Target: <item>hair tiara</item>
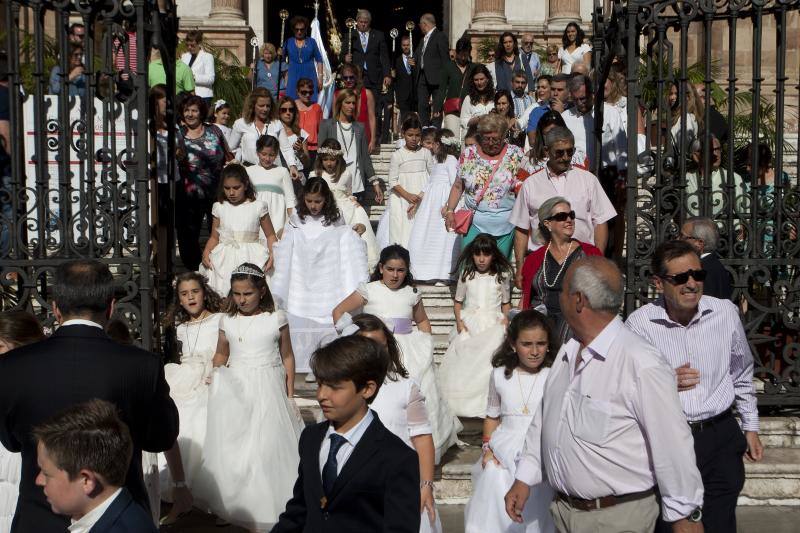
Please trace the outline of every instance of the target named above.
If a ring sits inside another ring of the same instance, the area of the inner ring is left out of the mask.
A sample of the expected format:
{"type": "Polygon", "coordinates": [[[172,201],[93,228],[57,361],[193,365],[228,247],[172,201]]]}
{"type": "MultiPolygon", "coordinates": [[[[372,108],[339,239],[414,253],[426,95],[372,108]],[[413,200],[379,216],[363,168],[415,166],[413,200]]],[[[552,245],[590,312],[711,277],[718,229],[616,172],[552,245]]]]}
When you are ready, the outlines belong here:
{"type": "Polygon", "coordinates": [[[226,105],[228,105],[226,101],[223,99],[218,99],[214,104],[214,110],[215,112],[219,110],[221,108],[226,105]]]}
{"type": "Polygon", "coordinates": [[[246,264],[242,264],[233,271],[231,275],[249,275],[261,278],[265,278],[265,275],[263,271],[257,268],[251,267],[246,264]]]}
{"type": "Polygon", "coordinates": [[[441,139],[441,143],[448,146],[460,146],[460,143],[458,139],[454,136],[450,137],[442,137],[441,139]]]}
{"type": "Polygon", "coordinates": [[[337,157],[342,155],[343,151],[332,148],[326,147],[321,147],[317,149],[318,155],[327,155],[337,157]]]}

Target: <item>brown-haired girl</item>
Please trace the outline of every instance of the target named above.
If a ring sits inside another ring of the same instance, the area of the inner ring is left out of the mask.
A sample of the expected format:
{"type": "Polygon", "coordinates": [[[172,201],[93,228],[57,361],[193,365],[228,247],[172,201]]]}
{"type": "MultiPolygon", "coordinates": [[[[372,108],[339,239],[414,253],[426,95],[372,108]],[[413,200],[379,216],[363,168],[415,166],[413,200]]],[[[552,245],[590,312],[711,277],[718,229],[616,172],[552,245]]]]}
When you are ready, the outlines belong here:
{"type": "Polygon", "coordinates": [[[208,398],[208,425],[204,448],[204,470],[195,484],[195,495],[220,518],[252,530],[265,530],[275,523],[290,498],[299,462],[297,447],[303,425],[298,411],[291,398],[294,392],[294,359],[286,314],[276,308],[263,271],[256,264],[244,263],[232,271],[230,281],[231,288],[227,311],[220,321],[218,342],[214,359],[208,398]]]}
{"type": "MultiPolygon", "coordinates": [[[[505,510],[504,498],[514,481],[518,458],[521,454],[529,427],[541,401],[550,366],[558,349],[552,330],[545,316],[533,309],[519,312],[511,321],[504,342],[492,358],[492,370],[483,429],[483,455],[472,468],[473,493],[465,509],[465,531],[509,531],[513,524],[505,510]]],[[[546,481],[532,488],[531,495],[525,504],[519,531],[549,533],[555,530],[548,508],[553,498],[553,490],[546,481]]]]}
{"type": "Polygon", "coordinates": [[[212,207],[213,220],[211,234],[203,253],[203,265],[200,269],[201,273],[209,278],[209,286],[222,296],[227,296],[230,288],[230,274],[240,263],[251,262],[257,264],[267,272],[272,266],[272,247],[277,238],[265,203],[256,199],[255,191],[247,172],[243,166],[232,163],[224,168],[220,177],[220,185],[217,202],[212,207]],[[267,248],[259,242],[259,230],[263,231],[267,241],[267,248]]]}

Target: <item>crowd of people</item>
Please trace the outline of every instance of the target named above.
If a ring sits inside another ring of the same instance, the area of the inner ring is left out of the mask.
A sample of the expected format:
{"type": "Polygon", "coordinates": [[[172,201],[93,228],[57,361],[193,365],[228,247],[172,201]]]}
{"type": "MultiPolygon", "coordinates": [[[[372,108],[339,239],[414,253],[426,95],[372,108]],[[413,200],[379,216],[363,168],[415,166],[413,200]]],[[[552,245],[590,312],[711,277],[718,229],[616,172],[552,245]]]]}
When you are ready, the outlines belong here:
{"type": "MultiPolygon", "coordinates": [[[[181,94],[175,159],[169,159],[164,64],[150,56],[150,101],[159,187],[169,187],[169,174],[176,175],[175,227],[183,267],[162,324],[178,339],[179,361],[163,366],[156,356],[130,345],[126,329],[114,316],[114,280],[107,266],[91,259],[66,262],[56,272],[53,309],[59,328],[47,339],[33,316],[20,312],[0,314],[0,426],[3,517],[14,532],[90,531],[154,530],[156,521],[172,525],[193,507],[252,530],[282,532],[333,530],[441,531],[434,491],[434,471],[463,428],[460,417],[483,418],[481,458],[472,469],[473,494],[465,510],[465,531],[735,531],[735,503],[744,481],[743,459],[762,459],[751,353],[732,294],[730,278],[715,252],[720,234],[713,219],[688,217],[678,240],[661,243],[653,256],[652,277],[661,297],[621,321],[623,278],[614,262],[624,245],[620,180],[639,157],[627,156],[629,134],[647,151],[644,120],[629,128],[623,67],[615,63],[604,88],[602,149],[596,153],[591,51],[578,24],[567,24],[560,47],[547,46],[547,57],[538,57],[532,36],[503,32],[490,64],[474,63],[470,39],[460,38],[453,50],[429,13],[418,21],[424,36],[413,51],[405,36],[395,65],[390,64],[384,34],[372,28],[369,11],[359,10],[329,119],[316,100],[324,82],[320,52],[304,16],[290,20],[291,37],[279,48],[266,43],[252,70],[253,88],[232,125],[229,104],[213,97],[213,57],[202,49],[202,33],[188,32],[186,53],[175,64],[181,94]],[[455,324],[440,368],[435,364],[431,325],[422,297],[421,284],[454,285],[455,324]],[[305,426],[295,399],[296,376],[315,383],[324,420],[305,426]],[[374,171],[371,155],[388,137],[396,107],[401,133],[385,180],[374,171]],[[386,210],[374,232],[365,204],[386,202],[386,210]],[[159,454],[153,470],[142,466],[143,452],[159,454]],[[159,518],[160,500],[173,502],[168,515],[159,518]],[[521,302],[512,310],[513,287],[522,290],[521,302]]],[[[697,95],[687,121],[672,113],[670,126],[697,155],[702,148],[703,99],[697,95]]],[[[715,135],[712,150],[726,141],[715,135]]]]}

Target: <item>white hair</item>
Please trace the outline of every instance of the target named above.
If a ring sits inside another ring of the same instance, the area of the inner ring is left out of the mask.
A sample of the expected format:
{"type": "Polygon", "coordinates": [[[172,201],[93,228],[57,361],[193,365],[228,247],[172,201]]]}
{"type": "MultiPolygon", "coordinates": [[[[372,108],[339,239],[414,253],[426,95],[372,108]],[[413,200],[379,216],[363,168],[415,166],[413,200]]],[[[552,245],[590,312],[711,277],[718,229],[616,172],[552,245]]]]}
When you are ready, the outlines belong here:
{"type": "Polygon", "coordinates": [[[615,279],[609,279],[589,260],[576,266],[569,285],[569,294],[582,293],[588,301],[588,305],[592,310],[617,314],[623,302],[622,280],[621,273],[615,268],[615,279]]]}
{"type": "Polygon", "coordinates": [[[691,224],[691,236],[703,241],[704,246],[702,251],[707,252],[715,251],[718,247],[719,235],[719,229],[715,222],[710,218],[697,216],[688,218],[685,223],[691,224]]]}
{"type": "Polygon", "coordinates": [[[358,9],[356,13],[356,21],[360,18],[366,18],[370,23],[372,20],[371,12],[365,9],[358,9]]]}

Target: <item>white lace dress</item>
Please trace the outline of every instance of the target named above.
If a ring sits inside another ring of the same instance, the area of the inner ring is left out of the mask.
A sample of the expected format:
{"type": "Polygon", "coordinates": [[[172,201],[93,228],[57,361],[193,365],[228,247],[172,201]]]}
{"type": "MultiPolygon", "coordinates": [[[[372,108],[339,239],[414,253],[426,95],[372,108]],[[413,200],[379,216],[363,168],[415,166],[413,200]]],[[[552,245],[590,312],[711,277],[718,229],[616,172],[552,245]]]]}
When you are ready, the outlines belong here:
{"type": "Polygon", "coordinates": [[[270,287],[277,305],[287,312],[297,373],[309,372],[310,357],[323,339],[336,335],[332,319],[332,311],[337,304],[355,291],[359,284],[368,279],[366,244],[352,229],[344,225],[341,219],[326,227],[319,217],[306,216],[303,222],[295,211],[286,225],[283,237],[274,247],[275,265],[270,287]]]}
{"type": "MultiPolygon", "coordinates": [[[[395,376],[395,381],[387,377],[370,408],[376,413],[384,426],[401,439],[410,447],[414,448],[411,438],[423,435],[429,435],[432,431],[425,399],[414,379],[395,376]]],[[[442,533],[438,510],[434,524],[430,522],[426,511],[422,511],[420,526],[420,533],[442,533]]]]}
{"type": "MultiPolygon", "coordinates": [[[[220,324],[223,314],[217,313],[206,316],[202,321],[180,323],[176,328],[176,335],[181,347],[180,364],[169,363],[164,366],[165,378],[170,387],[170,395],[178,408],[180,423],[180,432],[177,440],[179,447],[187,486],[191,489],[195,477],[201,466],[203,455],[202,451],[206,433],[208,390],[206,379],[211,373],[213,356],[216,350],[220,324]]],[[[163,452],[159,457],[162,489],[172,485],[163,452]]]]}
{"type": "Polygon", "coordinates": [[[538,373],[533,374],[515,369],[508,380],[504,375],[505,367],[492,370],[486,413],[489,417],[501,417],[501,423],[492,434],[489,445],[500,466],[491,461],[482,469],[480,458],[472,469],[473,493],[465,509],[465,533],[501,532],[506,533],[555,533],[555,528],[548,508],[553,499],[554,491],[546,481],[531,488],[531,494],[524,507],[522,524],[513,523],[505,512],[504,496],[513,484],[517,464],[523,448],[526,434],[536,410],[541,402],[549,368],[542,368],[538,373]]]}
{"type": "Polygon", "coordinates": [[[0,444],[0,533],[8,533],[11,529],[11,523],[14,517],[19,494],[18,490],[20,481],[21,461],[21,454],[9,452],[0,444]]]}
{"type": "MultiPolygon", "coordinates": [[[[287,209],[295,209],[296,200],[291,177],[287,169],[279,166],[267,169],[259,165],[247,166],[247,172],[255,189],[258,200],[266,204],[275,232],[280,236],[288,217],[287,209]]],[[[261,234],[259,239],[266,243],[265,235],[261,234]]]]}
{"type": "Polygon", "coordinates": [[[328,184],[333,194],[345,224],[350,227],[360,223],[364,225],[365,231],[361,236],[367,247],[367,256],[368,268],[370,272],[377,264],[380,252],[372,225],[366,210],[352,197],[352,190],[353,178],[350,170],[346,169],[336,182],[333,181],[333,175],[323,171],[321,176],[328,184]]]}
{"type": "Polygon", "coordinates": [[[224,331],[230,347],[230,355],[227,366],[217,368],[212,371],[208,402],[208,423],[202,471],[196,477],[194,490],[195,498],[208,504],[208,508],[218,516],[232,523],[261,531],[268,531],[277,520],[291,496],[299,464],[298,443],[303,424],[296,406],[286,393],[286,375],[279,348],[280,329],[287,325],[285,312],[278,311],[248,316],[223,316],[219,328],[224,331]]]}
{"type": "Polygon", "coordinates": [[[427,186],[434,162],[433,156],[429,150],[423,148],[413,151],[403,147],[396,150],[391,156],[387,187],[388,197],[386,211],[379,224],[378,235],[378,243],[381,249],[391,244],[399,244],[407,249],[414,215],[409,214],[410,203],[393,191],[394,187],[399,186],[411,194],[421,194],[427,186]]]}
{"type": "Polygon", "coordinates": [[[234,205],[228,202],[215,202],[212,207],[212,215],[219,220],[219,242],[210,253],[211,269],[207,269],[204,265],[200,265],[199,272],[207,277],[210,287],[223,297],[227,297],[230,290],[230,279],[232,271],[242,264],[248,262],[263,268],[270,256],[265,243],[260,242],[259,235],[263,233],[260,227],[261,218],[269,215],[267,204],[257,200],[234,205]]]}
{"type": "Polygon", "coordinates": [[[507,277],[502,283],[498,283],[496,275],[475,273],[474,277],[463,281],[459,278],[456,290],[455,300],[463,304],[461,317],[467,329],[459,334],[455,325],[451,330],[449,346],[440,366],[439,375],[441,390],[451,409],[457,416],[468,417],[482,417],[485,413],[490,374],[492,370],[491,361],[493,355],[503,342],[505,334],[504,317],[501,309],[502,303],[510,303],[511,298],[510,281],[507,277]]]}
{"type": "Polygon", "coordinates": [[[403,363],[412,378],[418,383],[425,398],[429,414],[436,454],[435,460],[437,465],[445,451],[457,442],[457,433],[463,428],[458,418],[453,415],[447,404],[442,398],[437,383],[436,371],[433,359],[433,344],[431,335],[413,328],[413,308],[421,299],[421,293],[410,286],[395,290],[389,289],[380,281],[360,284],[357,291],[366,301],[362,312],[373,314],[382,319],[393,332],[402,353],[403,363]]]}
{"type": "Polygon", "coordinates": [[[460,250],[458,233],[447,231],[441,212],[448,200],[451,188],[456,178],[458,162],[455,157],[448,155],[445,161],[434,165],[429,182],[424,191],[423,199],[414,218],[408,245],[411,261],[411,270],[415,280],[450,280],[460,250]]]}

